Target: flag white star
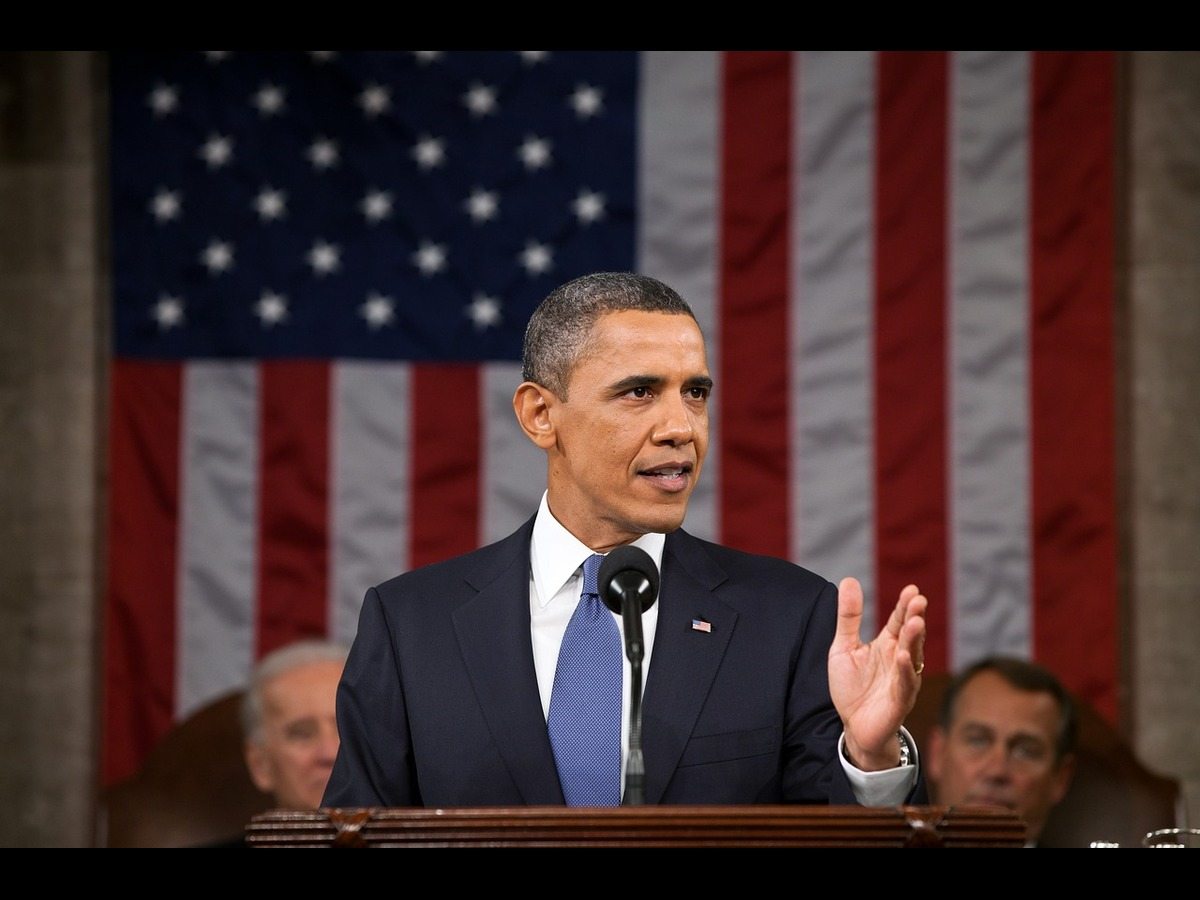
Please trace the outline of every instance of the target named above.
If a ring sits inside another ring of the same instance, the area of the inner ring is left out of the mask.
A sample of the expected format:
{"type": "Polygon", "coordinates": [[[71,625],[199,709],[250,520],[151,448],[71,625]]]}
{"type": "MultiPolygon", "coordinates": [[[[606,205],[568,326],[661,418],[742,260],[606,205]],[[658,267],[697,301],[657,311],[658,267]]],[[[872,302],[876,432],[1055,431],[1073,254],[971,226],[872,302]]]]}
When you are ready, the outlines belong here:
{"type": "Polygon", "coordinates": [[[213,64],[217,64],[225,60],[230,55],[230,51],[224,50],[212,50],[203,52],[208,62],[213,64]]]}
{"type": "Polygon", "coordinates": [[[258,215],[263,222],[278,220],[286,217],[286,207],[287,195],[281,190],[275,189],[268,185],[263,187],[255,198],[253,205],[258,215]]]}
{"type": "Polygon", "coordinates": [[[550,141],[530,134],[518,149],[518,155],[527,169],[531,171],[543,168],[549,165],[551,158],[551,145],[550,141]]]}
{"type": "Polygon", "coordinates": [[[284,109],[285,97],[283,89],[275,85],[264,83],[252,98],[252,103],[258,110],[261,116],[266,117],[280,113],[284,109]]]}
{"type": "Polygon", "coordinates": [[[159,83],[149,94],[147,102],[156,117],[168,115],[178,109],[179,97],[178,90],[175,86],[159,83]]]}
{"type": "Polygon", "coordinates": [[[317,276],[322,276],[337,271],[340,267],[340,248],[336,245],[328,243],[323,240],[317,240],[307,254],[307,261],[317,276]]]}
{"type": "Polygon", "coordinates": [[[182,324],[184,320],[184,302],[182,298],[166,294],[162,294],[152,308],[151,316],[157,321],[160,330],[164,331],[182,324]]]}
{"type": "Polygon", "coordinates": [[[159,223],[175,220],[181,215],[181,197],[179,192],[160,188],[151,200],[149,207],[152,214],[159,223]]]}
{"type": "Polygon", "coordinates": [[[488,328],[497,326],[502,319],[499,300],[482,293],[476,293],[472,301],[465,309],[466,315],[472,319],[476,331],[482,331],[488,328]]]}
{"type": "Polygon", "coordinates": [[[498,213],[499,198],[497,193],[479,188],[475,188],[464,203],[470,217],[477,224],[494,219],[498,213]]]}
{"type": "Polygon", "coordinates": [[[387,88],[378,84],[372,83],[364,88],[358,97],[358,104],[368,118],[373,118],[385,112],[391,105],[390,94],[387,88]]]}
{"type": "Polygon", "coordinates": [[[203,158],[210,169],[218,169],[225,165],[231,160],[233,152],[233,142],[232,138],[213,133],[201,147],[198,155],[203,158]]]}
{"type": "Polygon", "coordinates": [[[369,294],[366,300],[360,307],[360,313],[366,320],[371,330],[376,330],[385,325],[391,324],[394,320],[394,300],[390,297],[373,292],[369,294]]]}
{"type": "Polygon", "coordinates": [[[475,82],[469,88],[462,98],[465,105],[473,118],[496,113],[498,106],[496,88],[475,82]]]}
{"type": "Polygon", "coordinates": [[[320,135],[309,147],[306,154],[314,169],[321,171],[327,170],[337,165],[339,161],[339,150],[337,142],[320,135]]]}
{"type": "Polygon", "coordinates": [[[444,270],[446,266],[446,250],[445,245],[439,245],[429,241],[422,241],[418,249],[412,256],[412,260],[422,274],[427,277],[444,270]]]}
{"type": "Polygon", "coordinates": [[[425,65],[437,61],[442,55],[443,51],[431,50],[417,50],[412,52],[418,64],[425,65]]]}
{"type": "Polygon", "coordinates": [[[604,217],[605,211],[605,199],[602,195],[583,187],[573,202],[572,206],[574,213],[580,224],[587,225],[604,217]]]}
{"type": "Polygon", "coordinates": [[[336,51],[327,51],[309,51],[310,56],[316,63],[324,63],[333,60],[337,55],[336,51]]]}
{"type": "Polygon", "coordinates": [[[524,64],[531,66],[543,61],[547,58],[549,52],[542,50],[523,50],[518,52],[524,64]]]}
{"type": "Polygon", "coordinates": [[[412,154],[418,165],[423,170],[430,170],[443,164],[445,159],[445,143],[443,139],[433,137],[429,135],[423,135],[412,149],[412,154]]]}
{"type": "Polygon", "coordinates": [[[569,101],[578,118],[583,119],[589,118],[600,113],[603,103],[603,93],[601,89],[585,84],[578,84],[569,101]]]}
{"type": "Polygon", "coordinates": [[[202,252],[200,258],[202,263],[208,270],[211,276],[229,271],[233,266],[234,247],[230,242],[217,239],[212,239],[202,252]]]}
{"type": "Polygon", "coordinates": [[[535,240],[529,240],[520,255],[520,263],[530,276],[541,274],[549,270],[552,266],[552,248],[535,240]]]}
{"type": "Polygon", "coordinates": [[[254,308],[255,312],[259,317],[264,327],[269,327],[287,320],[288,316],[287,297],[269,290],[264,290],[254,308]]]}
{"type": "Polygon", "coordinates": [[[393,198],[390,193],[378,190],[372,189],[363,198],[360,203],[360,209],[368,222],[376,223],[391,215],[393,198]]]}

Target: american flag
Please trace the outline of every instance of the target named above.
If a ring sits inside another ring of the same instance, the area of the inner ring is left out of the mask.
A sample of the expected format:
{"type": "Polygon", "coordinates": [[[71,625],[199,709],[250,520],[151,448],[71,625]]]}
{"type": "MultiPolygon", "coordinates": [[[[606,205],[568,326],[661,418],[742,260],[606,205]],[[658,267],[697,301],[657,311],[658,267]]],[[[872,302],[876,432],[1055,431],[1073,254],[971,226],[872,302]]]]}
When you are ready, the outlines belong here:
{"type": "Polygon", "coordinates": [[[929,670],[955,669],[993,651],[1039,659],[1112,719],[1118,686],[1113,404],[1115,65],[1112,53],[603,51],[225,52],[111,54],[111,183],[114,308],[103,753],[106,783],[129,776],[173,723],[244,681],[258,656],[301,635],[352,638],[364,589],[393,574],[499,539],[532,514],[545,483],[544,459],[518,432],[511,409],[524,322],[554,286],[587,271],[637,270],[666,280],[692,304],[707,336],[715,381],[712,451],[684,527],[701,536],[796,561],[833,580],[855,574],[871,599],[864,629],[873,634],[902,585],[916,581],[930,598],[929,670]]]}

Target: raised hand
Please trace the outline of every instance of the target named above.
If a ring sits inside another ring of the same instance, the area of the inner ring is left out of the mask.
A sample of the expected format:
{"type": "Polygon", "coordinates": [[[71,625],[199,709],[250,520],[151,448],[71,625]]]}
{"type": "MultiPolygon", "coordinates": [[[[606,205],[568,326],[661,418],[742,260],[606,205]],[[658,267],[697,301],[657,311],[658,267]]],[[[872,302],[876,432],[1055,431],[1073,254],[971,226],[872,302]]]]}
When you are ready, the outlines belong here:
{"type": "Polygon", "coordinates": [[[913,707],[920,687],[926,629],[925,614],[928,602],[915,585],[905,586],[885,626],[871,643],[862,643],[860,631],[864,601],[861,585],[855,578],[845,578],[839,584],[837,629],[828,655],[828,674],[832,699],[843,723],[848,754],[858,768],[868,771],[894,767],[899,759],[898,730],[913,707]]]}

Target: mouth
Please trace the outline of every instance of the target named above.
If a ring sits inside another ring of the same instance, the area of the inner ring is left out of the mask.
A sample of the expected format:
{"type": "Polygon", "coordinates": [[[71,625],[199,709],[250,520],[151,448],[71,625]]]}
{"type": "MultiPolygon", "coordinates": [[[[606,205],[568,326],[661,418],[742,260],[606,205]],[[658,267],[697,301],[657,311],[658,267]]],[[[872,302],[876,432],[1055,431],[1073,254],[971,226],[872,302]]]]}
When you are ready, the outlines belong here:
{"type": "Polygon", "coordinates": [[[637,471],[640,478],[645,479],[661,490],[671,493],[675,493],[685,490],[690,483],[693,467],[692,462],[673,461],[637,471]]]}
{"type": "Polygon", "coordinates": [[[1015,804],[1012,800],[993,795],[983,794],[985,795],[972,795],[967,798],[967,802],[972,805],[998,807],[1012,810],[1015,809],[1015,804]]]}

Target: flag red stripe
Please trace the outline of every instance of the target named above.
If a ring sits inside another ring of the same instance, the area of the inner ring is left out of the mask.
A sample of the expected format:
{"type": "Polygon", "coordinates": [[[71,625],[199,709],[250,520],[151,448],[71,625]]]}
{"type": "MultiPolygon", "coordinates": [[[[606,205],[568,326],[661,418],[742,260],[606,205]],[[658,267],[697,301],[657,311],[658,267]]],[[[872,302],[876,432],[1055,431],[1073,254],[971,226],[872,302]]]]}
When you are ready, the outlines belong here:
{"type": "Polygon", "coordinates": [[[792,58],[787,52],[734,52],[725,56],[723,71],[720,255],[720,356],[718,386],[721,395],[720,518],[723,542],[741,549],[786,558],[789,554],[789,366],[788,341],[792,58]]]}
{"type": "Polygon", "coordinates": [[[1034,55],[1032,112],[1031,361],[1032,457],[1032,527],[1034,538],[1035,656],[1112,721],[1116,720],[1117,618],[1115,502],[1113,330],[1115,94],[1113,53],[1041,52],[1034,55]]]}
{"type": "Polygon", "coordinates": [[[261,363],[260,408],[261,412],[257,639],[256,648],[259,656],[299,638],[326,635],[328,614],[329,464],[329,364],[324,362],[275,360],[261,363]]]}
{"type": "Polygon", "coordinates": [[[901,588],[913,581],[930,599],[924,660],[934,672],[947,667],[947,441],[945,339],[946,303],[947,59],[944,53],[885,52],[880,54],[878,84],[876,231],[875,433],[878,622],[885,623],[901,588]]]}
{"type": "Polygon", "coordinates": [[[412,427],[411,476],[410,568],[434,562],[477,548],[480,530],[479,494],[482,463],[480,443],[482,433],[480,371],[477,366],[465,364],[415,364],[412,369],[411,388],[412,427]]]}
{"type": "Polygon", "coordinates": [[[103,779],[106,786],[134,774],[146,751],[173,725],[175,709],[176,574],[181,400],[181,371],[178,364],[119,360],[113,362],[111,381],[110,456],[110,502],[108,512],[108,567],[105,629],[103,779]]]}

